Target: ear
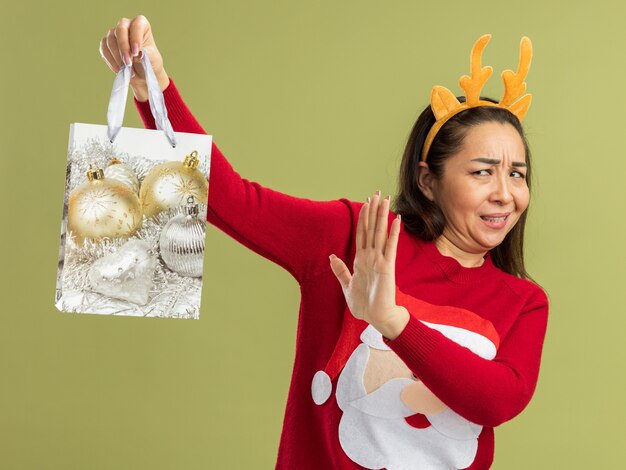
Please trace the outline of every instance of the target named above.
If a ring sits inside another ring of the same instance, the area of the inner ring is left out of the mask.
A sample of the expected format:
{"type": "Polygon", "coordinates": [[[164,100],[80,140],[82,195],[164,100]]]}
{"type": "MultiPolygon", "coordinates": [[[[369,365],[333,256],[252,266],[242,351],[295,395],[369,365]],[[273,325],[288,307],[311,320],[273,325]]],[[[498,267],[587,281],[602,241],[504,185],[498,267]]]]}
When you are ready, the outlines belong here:
{"type": "Polygon", "coordinates": [[[434,202],[434,189],[435,179],[429,168],[427,163],[423,161],[420,161],[418,174],[416,177],[418,186],[428,199],[434,202]]]}

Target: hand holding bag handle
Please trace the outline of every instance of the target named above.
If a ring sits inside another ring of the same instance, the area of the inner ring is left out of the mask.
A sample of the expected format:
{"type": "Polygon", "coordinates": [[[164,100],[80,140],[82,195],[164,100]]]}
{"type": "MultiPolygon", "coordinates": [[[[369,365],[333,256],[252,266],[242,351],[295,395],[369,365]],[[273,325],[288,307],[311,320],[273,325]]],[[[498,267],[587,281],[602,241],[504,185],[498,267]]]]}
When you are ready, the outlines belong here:
{"type": "MultiPolygon", "coordinates": [[[[131,65],[124,65],[116,75],[114,80],[107,113],[108,133],[109,142],[113,143],[119,131],[122,127],[131,75],[131,65]]],[[[146,51],[142,48],[142,57],[141,61],[145,71],[145,75],[149,98],[150,109],[155,120],[157,129],[164,131],[172,147],[176,147],[176,141],[173,128],[168,118],[167,111],[164,101],[163,93],[160,88],[146,51]]]]}

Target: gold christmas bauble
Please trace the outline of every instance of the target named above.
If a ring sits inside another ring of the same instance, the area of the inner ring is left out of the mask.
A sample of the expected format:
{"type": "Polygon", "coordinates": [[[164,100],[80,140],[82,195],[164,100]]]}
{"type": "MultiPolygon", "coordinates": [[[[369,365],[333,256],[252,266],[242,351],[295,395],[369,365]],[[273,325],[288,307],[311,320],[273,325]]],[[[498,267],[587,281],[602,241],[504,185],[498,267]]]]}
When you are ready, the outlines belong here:
{"type": "Polygon", "coordinates": [[[68,229],[71,230],[77,241],[81,241],[86,238],[98,240],[105,238],[127,238],[134,234],[142,225],[142,214],[140,202],[137,195],[130,187],[114,179],[105,178],[102,169],[91,170],[87,172],[88,181],[75,189],[69,196],[68,207],[68,229]]]}
{"type": "Polygon", "coordinates": [[[152,217],[163,211],[185,205],[187,198],[193,196],[196,201],[206,204],[208,196],[208,184],[206,176],[196,168],[199,162],[196,150],[190,155],[186,156],[183,162],[172,161],[157,165],[148,173],[141,184],[140,193],[140,198],[143,214],[148,217],[152,217]]]}

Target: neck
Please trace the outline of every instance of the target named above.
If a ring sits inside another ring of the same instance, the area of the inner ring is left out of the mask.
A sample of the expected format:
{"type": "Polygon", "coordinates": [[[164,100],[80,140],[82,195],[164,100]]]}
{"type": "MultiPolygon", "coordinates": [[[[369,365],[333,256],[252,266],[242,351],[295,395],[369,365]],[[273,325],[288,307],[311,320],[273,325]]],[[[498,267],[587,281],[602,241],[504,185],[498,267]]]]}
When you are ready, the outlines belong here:
{"type": "Polygon", "coordinates": [[[435,244],[442,255],[451,257],[457,260],[461,266],[468,268],[480,267],[485,262],[484,257],[487,252],[477,253],[472,253],[464,251],[447,238],[444,233],[440,237],[435,240],[435,244]]]}

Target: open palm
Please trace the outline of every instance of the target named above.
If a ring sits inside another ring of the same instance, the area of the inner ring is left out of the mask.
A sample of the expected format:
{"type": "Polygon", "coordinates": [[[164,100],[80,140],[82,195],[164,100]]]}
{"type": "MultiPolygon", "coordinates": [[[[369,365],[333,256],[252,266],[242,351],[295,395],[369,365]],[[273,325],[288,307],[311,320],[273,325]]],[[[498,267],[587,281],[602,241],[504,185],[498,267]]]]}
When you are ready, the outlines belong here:
{"type": "Polygon", "coordinates": [[[366,321],[381,331],[394,315],[397,310],[395,299],[395,267],[397,246],[401,221],[399,216],[393,220],[389,236],[387,236],[389,207],[389,196],[380,201],[380,190],[362,206],[359,215],[356,234],[356,253],[354,263],[354,271],[352,275],[343,261],[334,255],[331,255],[331,268],[341,285],[348,307],[355,317],[366,321]]]}

